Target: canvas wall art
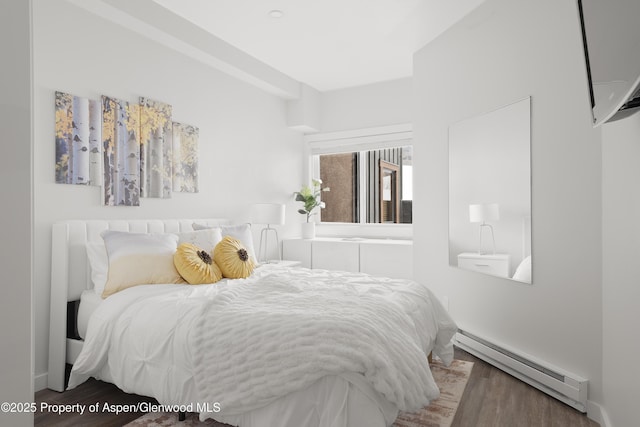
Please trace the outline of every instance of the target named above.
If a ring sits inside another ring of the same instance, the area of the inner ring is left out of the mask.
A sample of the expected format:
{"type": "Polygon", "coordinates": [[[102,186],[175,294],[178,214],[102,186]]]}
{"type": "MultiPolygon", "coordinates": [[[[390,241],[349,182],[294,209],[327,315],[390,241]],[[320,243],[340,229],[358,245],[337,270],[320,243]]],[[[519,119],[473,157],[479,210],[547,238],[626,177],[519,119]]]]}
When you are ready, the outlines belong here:
{"type": "Polygon", "coordinates": [[[140,109],[138,104],[131,103],[113,98],[102,96],[102,133],[104,160],[103,188],[104,204],[110,206],[122,205],[127,206],[139,206],[140,202],[140,109]]]}
{"type": "Polygon", "coordinates": [[[101,185],[102,161],[100,146],[101,134],[100,114],[101,110],[99,101],[75,96],[62,92],[55,92],[55,137],[56,141],[55,160],[55,169],[56,183],[88,185],[101,185]]]}
{"type": "Polygon", "coordinates": [[[198,193],[198,156],[199,128],[188,124],[172,122],[172,105],[140,96],[138,104],[102,95],[101,100],[93,100],[58,91],[55,94],[55,183],[102,186],[102,198],[104,206],[139,206],[141,197],[156,198],[170,198],[173,192],[198,193]]]}
{"type": "Polygon", "coordinates": [[[177,192],[198,193],[198,150],[199,128],[191,125],[173,122],[173,152],[174,156],[173,191],[177,192]]]}
{"type": "Polygon", "coordinates": [[[173,160],[172,147],[172,107],[168,104],[140,97],[140,130],[141,144],[140,148],[141,184],[140,193],[141,197],[160,198],[170,198],[172,191],[173,160]]]}

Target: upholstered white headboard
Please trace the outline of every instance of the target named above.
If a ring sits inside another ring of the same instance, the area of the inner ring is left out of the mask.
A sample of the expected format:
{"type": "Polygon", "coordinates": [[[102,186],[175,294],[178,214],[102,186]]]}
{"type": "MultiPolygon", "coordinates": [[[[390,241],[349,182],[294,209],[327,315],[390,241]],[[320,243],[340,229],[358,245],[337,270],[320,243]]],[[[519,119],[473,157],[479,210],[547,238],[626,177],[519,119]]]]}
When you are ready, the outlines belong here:
{"type": "Polygon", "coordinates": [[[84,290],[92,288],[89,265],[86,253],[86,242],[101,240],[100,233],[105,230],[111,230],[148,233],[176,233],[194,230],[191,225],[195,222],[212,226],[230,223],[225,219],[167,219],[163,220],[115,220],[111,221],[95,220],[76,220],[54,223],[52,229],[52,249],[49,352],[48,377],[48,388],[63,392],[65,383],[65,363],[74,361],[83,342],[67,338],[67,302],[78,300],[84,290]]]}

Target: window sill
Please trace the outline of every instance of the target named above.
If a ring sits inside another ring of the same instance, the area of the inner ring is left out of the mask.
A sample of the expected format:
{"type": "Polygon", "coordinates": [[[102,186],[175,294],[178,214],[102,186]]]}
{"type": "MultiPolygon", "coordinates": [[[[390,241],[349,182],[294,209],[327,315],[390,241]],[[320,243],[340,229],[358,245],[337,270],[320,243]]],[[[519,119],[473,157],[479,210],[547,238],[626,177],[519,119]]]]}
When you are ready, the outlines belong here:
{"type": "Polygon", "coordinates": [[[316,223],[316,236],[319,237],[359,238],[378,239],[388,239],[413,240],[413,224],[382,224],[376,223],[364,224],[342,223],[316,223]]]}

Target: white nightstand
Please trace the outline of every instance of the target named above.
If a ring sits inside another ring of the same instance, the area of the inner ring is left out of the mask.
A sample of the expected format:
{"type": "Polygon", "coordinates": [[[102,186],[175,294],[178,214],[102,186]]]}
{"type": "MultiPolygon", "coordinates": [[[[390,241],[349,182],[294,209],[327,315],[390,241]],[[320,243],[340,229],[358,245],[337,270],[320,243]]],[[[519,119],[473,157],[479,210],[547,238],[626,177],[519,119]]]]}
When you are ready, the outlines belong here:
{"type": "Polygon", "coordinates": [[[510,277],[510,254],[489,254],[467,253],[462,253],[458,255],[458,267],[465,269],[502,277],[510,277]]]}

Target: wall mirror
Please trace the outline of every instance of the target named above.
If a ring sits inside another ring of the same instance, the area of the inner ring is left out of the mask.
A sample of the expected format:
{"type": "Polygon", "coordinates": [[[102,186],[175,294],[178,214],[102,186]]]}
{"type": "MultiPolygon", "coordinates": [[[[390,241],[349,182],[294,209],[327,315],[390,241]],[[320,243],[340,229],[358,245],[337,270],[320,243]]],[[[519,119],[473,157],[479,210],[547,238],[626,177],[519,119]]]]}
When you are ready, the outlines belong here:
{"type": "Polygon", "coordinates": [[[449,127],[449,262],[452,266],[532,284],[531,232],[530,96],[522,100],[482,115],[455,123],[449,127]]]}

